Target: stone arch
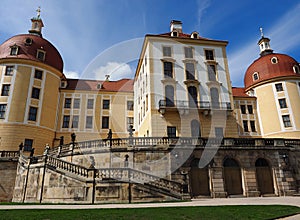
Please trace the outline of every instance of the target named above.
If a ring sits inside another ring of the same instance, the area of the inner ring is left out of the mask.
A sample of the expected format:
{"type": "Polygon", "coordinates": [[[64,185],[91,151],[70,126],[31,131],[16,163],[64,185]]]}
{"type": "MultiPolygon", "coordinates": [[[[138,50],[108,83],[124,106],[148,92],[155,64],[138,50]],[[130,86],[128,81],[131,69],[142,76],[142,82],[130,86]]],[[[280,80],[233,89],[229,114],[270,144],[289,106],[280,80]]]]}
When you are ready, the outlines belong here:
{"type": "Polygon", "coordinates": [[[224,159],[223,164],[224,173],[225,191],[226,191],[228,196],[233,195],[238,195],[243,194],[242,184],[242,180],[241,169],[239,164],[235,159],[227,157],[227,158],[224,159]]]}
{"type": "Polygon", "coordinates": [[[191,195],[193,198],[201,196],[210,196],[209,177],[208,167],[207,166],[203,168],[199,168],[198,164],[200,159],[196,158],[191,161],[191,168],[189,174],[190,175],[189,177],[190,183],[191,195]]]}
{"type": "Polygon", "coordinates": [[[259,158],[255,161],[256,175],[257,185],[259,192],[260,190],[261,195],[270,194],[274,194],[274,187],[272,171],[271,166],[270,166],[268,161],[264,158],[259,158]]]}

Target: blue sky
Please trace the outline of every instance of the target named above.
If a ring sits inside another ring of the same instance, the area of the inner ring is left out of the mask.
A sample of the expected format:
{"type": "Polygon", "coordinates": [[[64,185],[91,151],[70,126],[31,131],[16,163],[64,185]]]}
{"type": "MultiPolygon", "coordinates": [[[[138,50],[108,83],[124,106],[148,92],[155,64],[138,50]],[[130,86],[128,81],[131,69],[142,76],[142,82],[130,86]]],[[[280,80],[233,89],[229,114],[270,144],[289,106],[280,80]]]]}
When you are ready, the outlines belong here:
{"type": "Polygon", "coordinates": [[[43,36],[54,44],[60,52],[64,60],[64,71],[67,76],[74,77],[88,78],[92,76],[91,72],[100,79],[104,79],[104,74],[114,70],[113,80],[122,77],[132,77],[135,66],[134,58],[140,54],[140,46],[145,34],[154,34],[169,32],[169,24],[172,19],[181,20],[183,24],[183,32],[190,33],[196,30],[203,37],[230,41],[227,50],[231,79],[234,86],[243,86],[243,79],[246,68],[259,56],[259,49],[256,44],[260,37],[259,27],[263,27],[265,36],[271,38],[271,46],[275,52],[288,54],[299,61],[300,57],[300,2],[295,0],[274,0],[270,1],[252,0],[239,1],[231,0],[222,1],[218,0],[128,0],[47,0],[1,0],[0,16],[0,43],[4,42],[8,38],[14,35],[27,32],[30,27],[30,18],[36,15],[37,6],[41,6],[41,16],[45,25],[43,32],[43,36]],[[90,68],[96,61],[102,64],[96,69],[90,68]],[[118,59],[114,60],[117,54],[118,59]]]}

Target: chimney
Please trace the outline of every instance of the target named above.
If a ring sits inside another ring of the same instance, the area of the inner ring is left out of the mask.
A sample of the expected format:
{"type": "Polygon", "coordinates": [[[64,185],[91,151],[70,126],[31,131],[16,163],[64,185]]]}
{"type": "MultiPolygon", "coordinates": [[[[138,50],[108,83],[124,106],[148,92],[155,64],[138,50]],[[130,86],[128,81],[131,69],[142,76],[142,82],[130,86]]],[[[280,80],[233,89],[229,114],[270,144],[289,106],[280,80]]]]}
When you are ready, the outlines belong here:
{"type": "Polygon", "coordinates": [[[182,33],[182,22],[177,20],[172,20],[170,24],[170,31],[172,32],[177,31],[178,33],[182,33]]]}

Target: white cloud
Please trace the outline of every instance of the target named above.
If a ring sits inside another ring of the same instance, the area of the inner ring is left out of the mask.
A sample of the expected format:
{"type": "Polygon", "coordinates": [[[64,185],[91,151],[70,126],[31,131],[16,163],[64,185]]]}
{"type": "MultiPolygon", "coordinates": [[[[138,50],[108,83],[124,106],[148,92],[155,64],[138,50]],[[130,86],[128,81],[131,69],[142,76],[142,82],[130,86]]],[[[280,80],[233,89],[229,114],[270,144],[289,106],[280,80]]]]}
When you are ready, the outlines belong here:
{"type": "Polygon", "coordinates": [[[206,10],[210,5],[210,0],[198,0],[197,2],[198,8],[197,15],[198,21],[196,29],[197,28],[198,31],[200,29],[203,16],[206,10]]]}
{"type": "Polygon", "coordinates": [[[79,73],[74,71],[64,71],[64,73],[67,78],[78,79],[79,77],[79,73]]]}
{"type": "Polygon", "coordinates": [[[113,81],[118,80],[124,78],[132,78],[133,76],[133,71],[129,65],[125,63],[112,62],[108,62],[106,66],[102,66],[100,67],[94,71],[95,75],[95,78],[98,80],[104,80],[106,77],[106,75],[110,75],[110,77],[109,79],[113,81]]]}

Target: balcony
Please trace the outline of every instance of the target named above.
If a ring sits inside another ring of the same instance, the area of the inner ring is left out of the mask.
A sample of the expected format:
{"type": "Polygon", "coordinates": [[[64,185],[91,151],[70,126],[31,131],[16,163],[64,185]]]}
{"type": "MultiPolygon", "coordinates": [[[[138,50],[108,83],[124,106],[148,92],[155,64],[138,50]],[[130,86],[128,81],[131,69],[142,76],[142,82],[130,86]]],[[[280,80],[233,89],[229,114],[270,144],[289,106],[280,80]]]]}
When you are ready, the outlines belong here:
{"type": "Polygon", "coordinates": [[[172,111],[182,109],[190,109],[207,110],[225,110],[229,111],[232,110],[230,102],[214,102],[216,103],[205,101],[196,101],[198,102],[190,101],[185,101],[177,100],[173,101],[167,100],[160,100],[159,103],[159,111],[162,115],[163,114],[167,111],[172,111]]]}

